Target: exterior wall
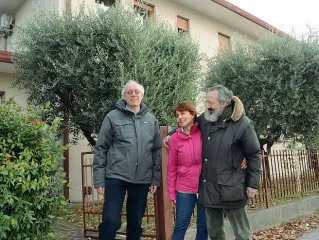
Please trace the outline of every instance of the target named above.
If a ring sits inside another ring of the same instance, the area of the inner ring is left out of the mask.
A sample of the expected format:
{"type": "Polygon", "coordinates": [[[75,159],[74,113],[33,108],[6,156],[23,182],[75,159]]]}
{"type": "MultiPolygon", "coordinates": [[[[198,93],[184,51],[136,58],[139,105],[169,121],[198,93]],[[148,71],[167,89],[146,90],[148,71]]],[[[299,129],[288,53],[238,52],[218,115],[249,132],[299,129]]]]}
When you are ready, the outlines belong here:
{"type": "MultiPolygon", "coordinates": [[[[188,8],[182,5],[171,0],[148,0],[144,1],[155,6],[155,17],[161,20],[166,21],[172,24],[172,26],[176,26],[177,16],[181,16],[189,20],[189,32],[192,38],[199,43],[200,51],[210,57],[214,55],[218,49],[219,44],[218,41],[218,33],[220,32],[230,37],[231,41],[233,40],[242,42],[252,44],[256,42],[256,36],[249,36],[242,32],[237,31],[236,29],[201,13],[194,10],[188,8]]],[[[133,5],[134,0],[122,0],[122,4],[128,4],[133,5]]]]}
{"type": "MultiPolygon", "coordinates": [[[[188,8],[171,0],[147,0],[146,2],[155,6],[155,18],[169,22],[174,27],[176,27],[177,15],[181,16],[185,18],[189,19],[189,33],[193,39],[199,43],[200,47],[200,52],[207,55],[208,57],[212,57],[218,49],[218,34],[219,32],[229,36],[232,42],[234,40],[246,43],[255,43],[257,37],[253,36],[248,36],[232,27],[217,21],[210,17],[188,8]]],[[[70,201],[81,201],[82,197],[81,180],[81,152],[92,151],[87,142],[84,138],[76,145],[72,145],[69,150],[69,165],[70,163],[69,176],[71,185],[70,190],[70,201]]],[[[13,76],[9,73],[0,73],[0,90],[6,90],[6,97],[11,96],[16,92],[16,98],[19,104],[26,105],[27,96],[25,92],[10,88],[10,86],[13,82],[13,76]]],[[[15,16],[16,26],[22,26],[26,23],[28,18],[30,18],[39,7],[35,0],[25,0],[16,13],[15,16]]],[[[83,2],[88,10],[93,7],[95,0],[71,0],[72,5],[71,6],[72,11],[77,11],[83,2]]],[[[65,8],[66,0],[44,0],[47,7],[58,8],[59,13],[65,8]]],[[[14,51],[15,47],[15,42],[18,36],[16,31],[8,40],[7,46],[8,51],[14,51]]],[[[133,6],[134,0],[120,0],[121,4],[125,6],[133,6]]],[[[202,106],[200,103],[198,106],[199,110],[202,106]]]]}
{"type": "Polygon", "coordinates": [[[15,23],[16,27],[12,35],[8,37],[7,44],[7,51],[14,52],[15,48],[16,48],[15,43],[17,39],[19,34],[18,33],[17,28],[22,26],[28,22],[28,18],[29,20],[36,12],[41,10],[42,8],[46,10],[46,11],[50,9],[58,9],[63,7],[63,4],[61,7],[61,0],[43,0],[43,2],[35,0],[24,0],[21,5],[17,11],[14,15],[15,23]]]}
{"type": "Polygon", "coordinates": [[[0,91],[5,91],[5,95],[4,97],[5,99],[9,99],[10,97],[14,97],[18,104],[25,107],[26,105],[27,94],[25,91],[19,90],[15,88],[12,88],[13,80],[13,75],[10,73],[8,73],[0,72],[0,91]]]}
{"type": "Polygon", "coordinates": [[[81,201],[82,199],[82,183],[81,178],[82,180],[81,159],[81,153],[84,152],[90,152],[91,150],[91,146],[90,148],[87,139],[83,139],[78,142],[78,144],[70,146],[69,151],[69,180],[71,184],[70,189],[70,201],[75,202],[81,201]]]}

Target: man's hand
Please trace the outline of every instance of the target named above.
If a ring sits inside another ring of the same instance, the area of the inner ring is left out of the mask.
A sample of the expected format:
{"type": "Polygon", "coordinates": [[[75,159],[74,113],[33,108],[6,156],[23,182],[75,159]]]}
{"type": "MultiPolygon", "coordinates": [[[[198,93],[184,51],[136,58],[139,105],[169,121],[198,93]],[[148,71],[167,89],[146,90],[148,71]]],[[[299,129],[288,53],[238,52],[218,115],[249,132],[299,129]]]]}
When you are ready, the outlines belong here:
{"type": "Polygon", "coordinates": [[[103,195],[104,195],[105,189],[105,187],[97,187],[96,189],[98,194],[103,195]]]}
{"type": "Polygon", "coordinates": [[[170,136],[171,135],[167,135],[163,140],[163,143],[166,148],[168,148],[168,145],[167,144],[169,140],[170,136]]]}
{"type": "Polygon", "coordinates": [[[248,187],[247,186],[246,190],[248,198],[250,199],[254,197],[256,195],[257,189],[252,188],[248,187]]]}
{"type": "Polygon", "coordinates": [[[244,158],[241,165],[241,169],[246,169],[247,167],[247,163],[246,158],[244,158]]]}
{"type": "Polygon", "coordinates": [[[157,186],[150,186],[149,188],[149,192],[153,194],[156,192],[157,188],[157,186]]]}
{"type": "Polygon", "coordinates": [[[172,200],[170,201],[173,207],[176,208],[176,200],[172,200]]]}

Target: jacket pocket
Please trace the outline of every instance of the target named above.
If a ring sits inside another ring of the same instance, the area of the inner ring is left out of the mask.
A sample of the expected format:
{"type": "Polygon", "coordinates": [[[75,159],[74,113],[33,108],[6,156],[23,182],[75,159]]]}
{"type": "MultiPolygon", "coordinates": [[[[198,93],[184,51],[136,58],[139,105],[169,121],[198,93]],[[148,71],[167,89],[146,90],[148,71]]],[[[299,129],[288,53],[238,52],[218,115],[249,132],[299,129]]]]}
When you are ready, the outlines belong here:
{"type": "Polygon", "coordinates": [[[240,172],[236,172],[227,174],[223,174],[218,176],[218,183],[220,188],[221,200],[226,202],[239,201],[244,200],[245,196],[245,183],[244,185],[245,179],[243,174],[240,170],[240,172]]]}
{"type": "Polygon", "coordinates": [[[114,122],[115,126],[115,135],[120,139],[132,138],[135,137],[135,126],[133,125],[133,121],[129,120],[117,120],[114,122]]]}

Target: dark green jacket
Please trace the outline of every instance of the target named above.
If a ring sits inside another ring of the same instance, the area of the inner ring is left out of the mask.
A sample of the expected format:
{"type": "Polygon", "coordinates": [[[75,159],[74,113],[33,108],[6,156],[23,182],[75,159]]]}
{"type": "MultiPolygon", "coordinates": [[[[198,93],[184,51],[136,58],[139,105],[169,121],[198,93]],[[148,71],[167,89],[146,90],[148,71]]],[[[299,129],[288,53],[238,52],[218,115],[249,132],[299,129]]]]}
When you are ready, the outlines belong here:
{"type": "Polygon", "coordinates": [[[221,121],[217,124],[206,121],[203,114],[197,119],[202,133],[202,150],[203,160],[202,171],[200,180],[199,195],[199,203],[205,207],[216,208],[227,208],[227,209],[244,207],[248,201],[245,187],[249,187],[257,189],[259,184],[261,171],[261,154],[259,142],[250,119],[244,115],[244,111],[242,103],[237,97],[233,97],[232,107],[233,111],[231,118],[221,121]],[[242,158],[246,158],[247,166],[246,170],[241,169],[242,158]]]}
{"type": "Polygon", "coordinates": [[[126,108],[126,104],[125,100],[119,100],[116,104],[116,109],[108,113],[103,122],[95,148],[93,164],[94,182],[94,187],[100,187],[105,185],[105,178],[117,178],[128,182],[140,184],[150,184],[156,186],[160,185],[161,148],[162,147],[158,122],[154,116],[148,112],[148,107],[144,104],[141,105],[141,110],[136,114],[126,108]]]}

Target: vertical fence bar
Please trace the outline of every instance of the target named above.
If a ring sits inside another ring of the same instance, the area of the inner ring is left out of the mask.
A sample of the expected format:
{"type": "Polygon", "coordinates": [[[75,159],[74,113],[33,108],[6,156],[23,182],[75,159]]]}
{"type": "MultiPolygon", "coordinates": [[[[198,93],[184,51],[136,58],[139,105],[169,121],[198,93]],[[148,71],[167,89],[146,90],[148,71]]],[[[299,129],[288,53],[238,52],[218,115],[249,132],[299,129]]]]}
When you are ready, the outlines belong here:
{"type": "Polygon", "coordinates": [[[308,178],[310,191],[314,190],[313,189],[312,173],[312,153],[311,149],[308,153],[307,159],[308,165],[308,178]]]}
{"type": "Polygon", "coordinates": [[[311,158],[310,169],[309,171],[311,176],[312,190],[315,190],[315,170],[314,172],[315,168],[315,159],[316,157],[315,152],[313,149],[311,152],[311,158]]]}
{"type": "Polygon", "coordinates": [[[287,183],[288,190],[288,194],[289,196],[293,195],[293,185],[291,177],[291,170],[292,166],[291,161],[292,163],[291,159],[293,155],[291,154],[293,154],[291,150],[289,152],[288,150],[287,166],[287,178],[288,182],[287,180],[288,185],[287,183]]]}
{"type": "Polygon", "coordinates": [[[274,172],[275,172],[274,177],[274,181],[273,185],[276,199],[277,198],[279,198],[278,183],[278,172],[277,168],[278,160],[278,152],[277,149],[274,153],[275,157],[274,161],[273,165],[274,163],[274,172]]]}
{"type": "MultiPolygon", "coordinates": [[[[269,208],[268,196],[267,191],[267,172],[265,164],[265,155],[263,151],[262,157],[262,161],[263,173],[263,177],[264,189],[266,201],[266,207],[269,208]]],[[[268,152],[268,156],[269,158],[269,154],[268,152]]]]}
{"type": "MultiPolygon", "coordinates": [[[[268,153],[267,164],[268,162],[267,171],[267,179],[269,184],[268,188],[269,186],[270,199],[274,198],[273,197],[273,191],[272,187],[273,183],[272,178],[271,163],[273,156],[271,153],[271,151],[269,155],[268,153]]],[[[266,163],[265,164],[266,166],[266,163]]]]}
{"type": "Polygon", "coordinates": [[[308,171],[309,167],[309,152],[308,150],[307,154],[304,155],[305,162],[304,160],[305,166],[305,179],[307,186],[307,191],[309,192],[311,189],[309,179],[309,173],[308,175],[309,169],[308,171]]]}
{"type": "Polygon", "coordinates": [[[291,173],[293,189],[293,194],[296,195],[298,194],[297,189],[297,173],[299,170],[299,164],[296,163],[297,155],[296,151],[293,151],[292,162],[293,168],[291,169],[291,173]]]}
{"type": "MultiPolygon", "coordinates": [[[[261,183],[259,187],[260,187],[260,205],[261,203],[265,204],[266,201],[265,198],[264,190],[265,192],[264,185],[264,174],[261,174],[261,183]]],[[[262,162],[263,160],[263,159],[266,155],[264,151],[262,151],[262,162]]],[[[263,173],[264,171],[264,167],[262,163],[261,165],[263,173]]]]}
{"type": "Polygon", "coordinates": [[[315,159],[316,165],[314,170],[315,172],[315,184],[317,189],[319,185],[319,164],[318,151],[315,152],[316,156],[316,161],[315,159]]]}
{"type": "Polygon", "coordinates": [[[280,166],[280,184],[281,186],[280,191],[282,195],[282,198],[285,198],[286,196],[284,186],[284,175],[283,170],[284,172],[283,160],[284,150],[280,150],[280,164],[279,162],[280,166]]]}
{"type": "Polygon", "coordinates": [[[277,155],[276,163],[276,167],[278,171],[277,172],[276,179],[277,177],[276,181],[277,189],[276,188],[278,196],[278,197],[282,197],[281,189],[279,188],[281,188],[280,179],[280,158],[279,154],[280,154],[278,150],[276,150],[276,157],[277,155]]]}
{"type": "Polygon", "coordinates": [[[314,188],[313,189],[312,169],[312,159],[313,155],[312,151],[313,150],[309,151],[308,160],[308,173],[310,188],[311,192],[314,188]]]}
{"type": "Polygon", "coordinates": [[[276,156],[273,154],[271,154],[271,158],[269,158],[269,163],[271,167],[271,172],[270,176],[272,180],[271,181],[271,187],[270,185],[271,193],[271,199],[276,198],[275,183],[276,179],[275,181],[274,161],[276,160],[276,156]]]}
{"type": "Polygon", "coordinates": [[[81,153],[81,163],[82,179],[82,202],[83,220],[84,232],[84,236],[86,236],[86,227],[87,229],[86,215],[85,211],[86,207],[85,208],[86,202],[86,198],[84,192],[84,187],[85,185],[84,178],[85,180],[84,175],[85,175],[84,172],[84,153],[81,153]]]}
{"type": "Polygon", "coordinates": [[[304,181],[304,174],[303,159],[303,151],[299,151],[299,156],[300,170],[301,186],[301,195],[304,195],[305,192],[307,187],[306,186],[305,182],[304,181]]]}
{"type": "Polygon", "coordinates": [[[289,156],[289,150],[285,150],[284,154],[283,155],[283,165],[284,181],[285,197],[288,198],[289,194],[288,176],[287,173],[287,159],[289,156]]]}
{"type": "Polygon", "coordinates": [[[306,192],[309,192],[309,184],[308,180],[307,167],[307,152],[305,151],[303,151],[303,157],[304,173],[304,179],[306,188],[306,192]]]}

